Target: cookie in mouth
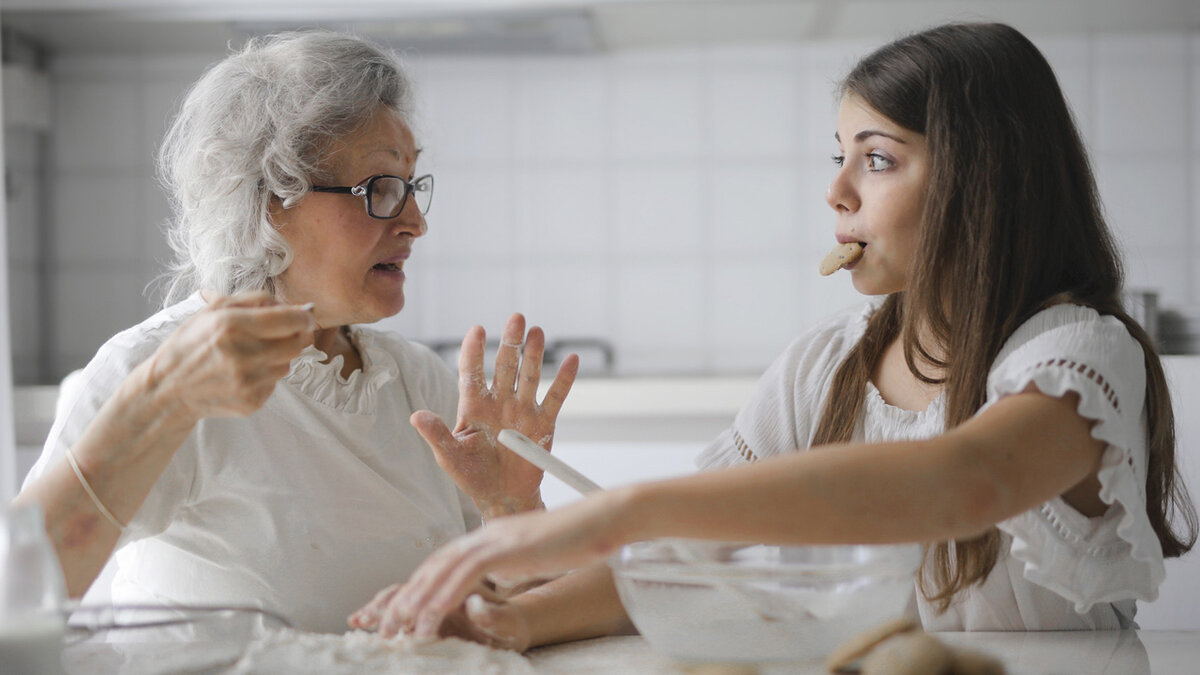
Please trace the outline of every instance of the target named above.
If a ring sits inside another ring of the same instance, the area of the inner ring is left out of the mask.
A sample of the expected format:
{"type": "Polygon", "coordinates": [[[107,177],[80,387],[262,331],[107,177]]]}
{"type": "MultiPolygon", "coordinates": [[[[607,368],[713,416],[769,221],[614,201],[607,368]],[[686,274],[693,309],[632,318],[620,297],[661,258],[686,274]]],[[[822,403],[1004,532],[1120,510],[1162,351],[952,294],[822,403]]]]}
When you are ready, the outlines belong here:
{"type": "Polygon", "coordinates": [[[857,261],[863,255],[864,245],[858,242],[847,242],[836,245],[824,256],[819,265],[820,275],[827,276],[857,261]]]}

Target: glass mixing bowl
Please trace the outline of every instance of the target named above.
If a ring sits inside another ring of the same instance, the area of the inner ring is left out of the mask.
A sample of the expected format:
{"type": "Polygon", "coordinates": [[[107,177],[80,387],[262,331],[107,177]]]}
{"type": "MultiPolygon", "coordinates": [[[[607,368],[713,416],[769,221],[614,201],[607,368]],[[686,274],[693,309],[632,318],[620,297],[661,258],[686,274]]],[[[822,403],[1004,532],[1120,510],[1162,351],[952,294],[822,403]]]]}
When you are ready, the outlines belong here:
{"type": "Polygon", "coordinates": [[[620,597],[635,626],[657,651],[687,661],[785,661],[821,659],[846,638],[902,615],[914,593],[914,577],[923,556],[920,545],[780,546],[663,539],[626,545],[610,560],[620,597]]]}

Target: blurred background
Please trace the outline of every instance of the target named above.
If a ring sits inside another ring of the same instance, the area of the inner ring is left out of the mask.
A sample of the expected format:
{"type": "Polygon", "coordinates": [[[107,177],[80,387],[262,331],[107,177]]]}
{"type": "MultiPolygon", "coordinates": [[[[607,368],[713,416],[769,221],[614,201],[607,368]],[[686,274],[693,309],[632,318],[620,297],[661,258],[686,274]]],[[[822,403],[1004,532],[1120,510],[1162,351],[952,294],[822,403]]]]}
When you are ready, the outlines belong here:
{"type": "MultiPolygon", "coordinates": [[[[1200,4],[1193,0],[763,1],[387,1],[4,0],[0,15],[3,37],[6,189],[13,375],[18,384],[54,383],[86,362],[105,339],[156,310],[161,299],[152,285],[169,253],[160,230],[170,211],[155,178],[154,152],[182,95],[203,70],[253,34],[314,25],[347,29],[390,45],[404,55],[417,86],[419,142],[426,148],[421,169],[437,176],[429,230],[408,266],[408,307],[386,324],[412,338],[446,347],[448,361],[466,329],[479,322],[496,335],[508,313],[519,310],[582,353],[585,372],[616,374],[756,374],[807,325],[858,298],[845,277],[819,278],[814,265],[833,240],[833,220],[822,196],[833,171],[834,85],[860,55],[902,33],[947,20],[1006,20],[1032,36],[1056,68],[1091,150],[1109,217],[1128,254],[1130,286],[1156,292],[1159,308],[1187,316],[1200,301],[1200,277],[1192,265],[1200,240],[1200,4]]],[[[1170,351],[1195,350],[1169,316],[1162,329],[1170,351]]]]}

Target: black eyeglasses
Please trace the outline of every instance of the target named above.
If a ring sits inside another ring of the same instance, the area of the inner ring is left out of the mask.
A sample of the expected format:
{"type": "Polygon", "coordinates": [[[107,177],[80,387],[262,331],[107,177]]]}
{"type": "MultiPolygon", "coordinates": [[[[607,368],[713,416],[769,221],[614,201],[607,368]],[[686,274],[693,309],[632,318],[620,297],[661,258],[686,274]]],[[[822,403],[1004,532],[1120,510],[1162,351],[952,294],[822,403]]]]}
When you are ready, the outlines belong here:
{"type": "Polygon", "coordinates": [[[382,219],[396,218],[403,210],[410,195],[413,195],[421,215],[426,214],[430,207],[434,181],[432,175],[424,175],[409,181],[399,176],[383,174],[370,177],[357,185],[348,187],[334,186],[311,186],[311,191],[348,194],[364,198],[368,215],[373,218],[382,219]]]}

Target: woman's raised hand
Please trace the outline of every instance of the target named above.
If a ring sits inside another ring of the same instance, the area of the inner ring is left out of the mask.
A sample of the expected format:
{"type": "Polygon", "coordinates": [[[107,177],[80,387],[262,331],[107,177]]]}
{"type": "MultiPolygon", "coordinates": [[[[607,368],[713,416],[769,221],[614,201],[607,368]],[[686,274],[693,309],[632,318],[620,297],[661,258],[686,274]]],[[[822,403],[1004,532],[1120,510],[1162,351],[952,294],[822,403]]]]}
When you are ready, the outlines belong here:
{"type": "Polygon", "coordinates": [[[289,372],[291,361],[313,342],[316,326],[310,307],[280,304],[266,292],[253,292],[218,298],[183,324],[160,346],[146,363],[146,376],[154,389],[171,398],[192,421],[206,417],[247,415],[261,407],[272,393],[277,382],[289,372]]]}
{"type": "Polygon", "coordinates": [[[564,359],[542,402],[537,401],[545,343],[543,331],[535,325],[525,334],[525,318],[520,314],[513,314],[507,322],[496,358],[494,378],[489,386],[484,373],[485,332],[481,326],[474,326],[463,339],[459,365],[459,404],[454,431],[431,411],[418,411],[411,416],[411,423],[432,447],[438,464],[480,508],[485,518],[493,518],[541,507],[539,486],[543,472],[497,442],[497,433],[506,428],[515,429],[550,450],[558,413],[575,379],[578,369],[578,357],[573,354],[564,359]]]}

